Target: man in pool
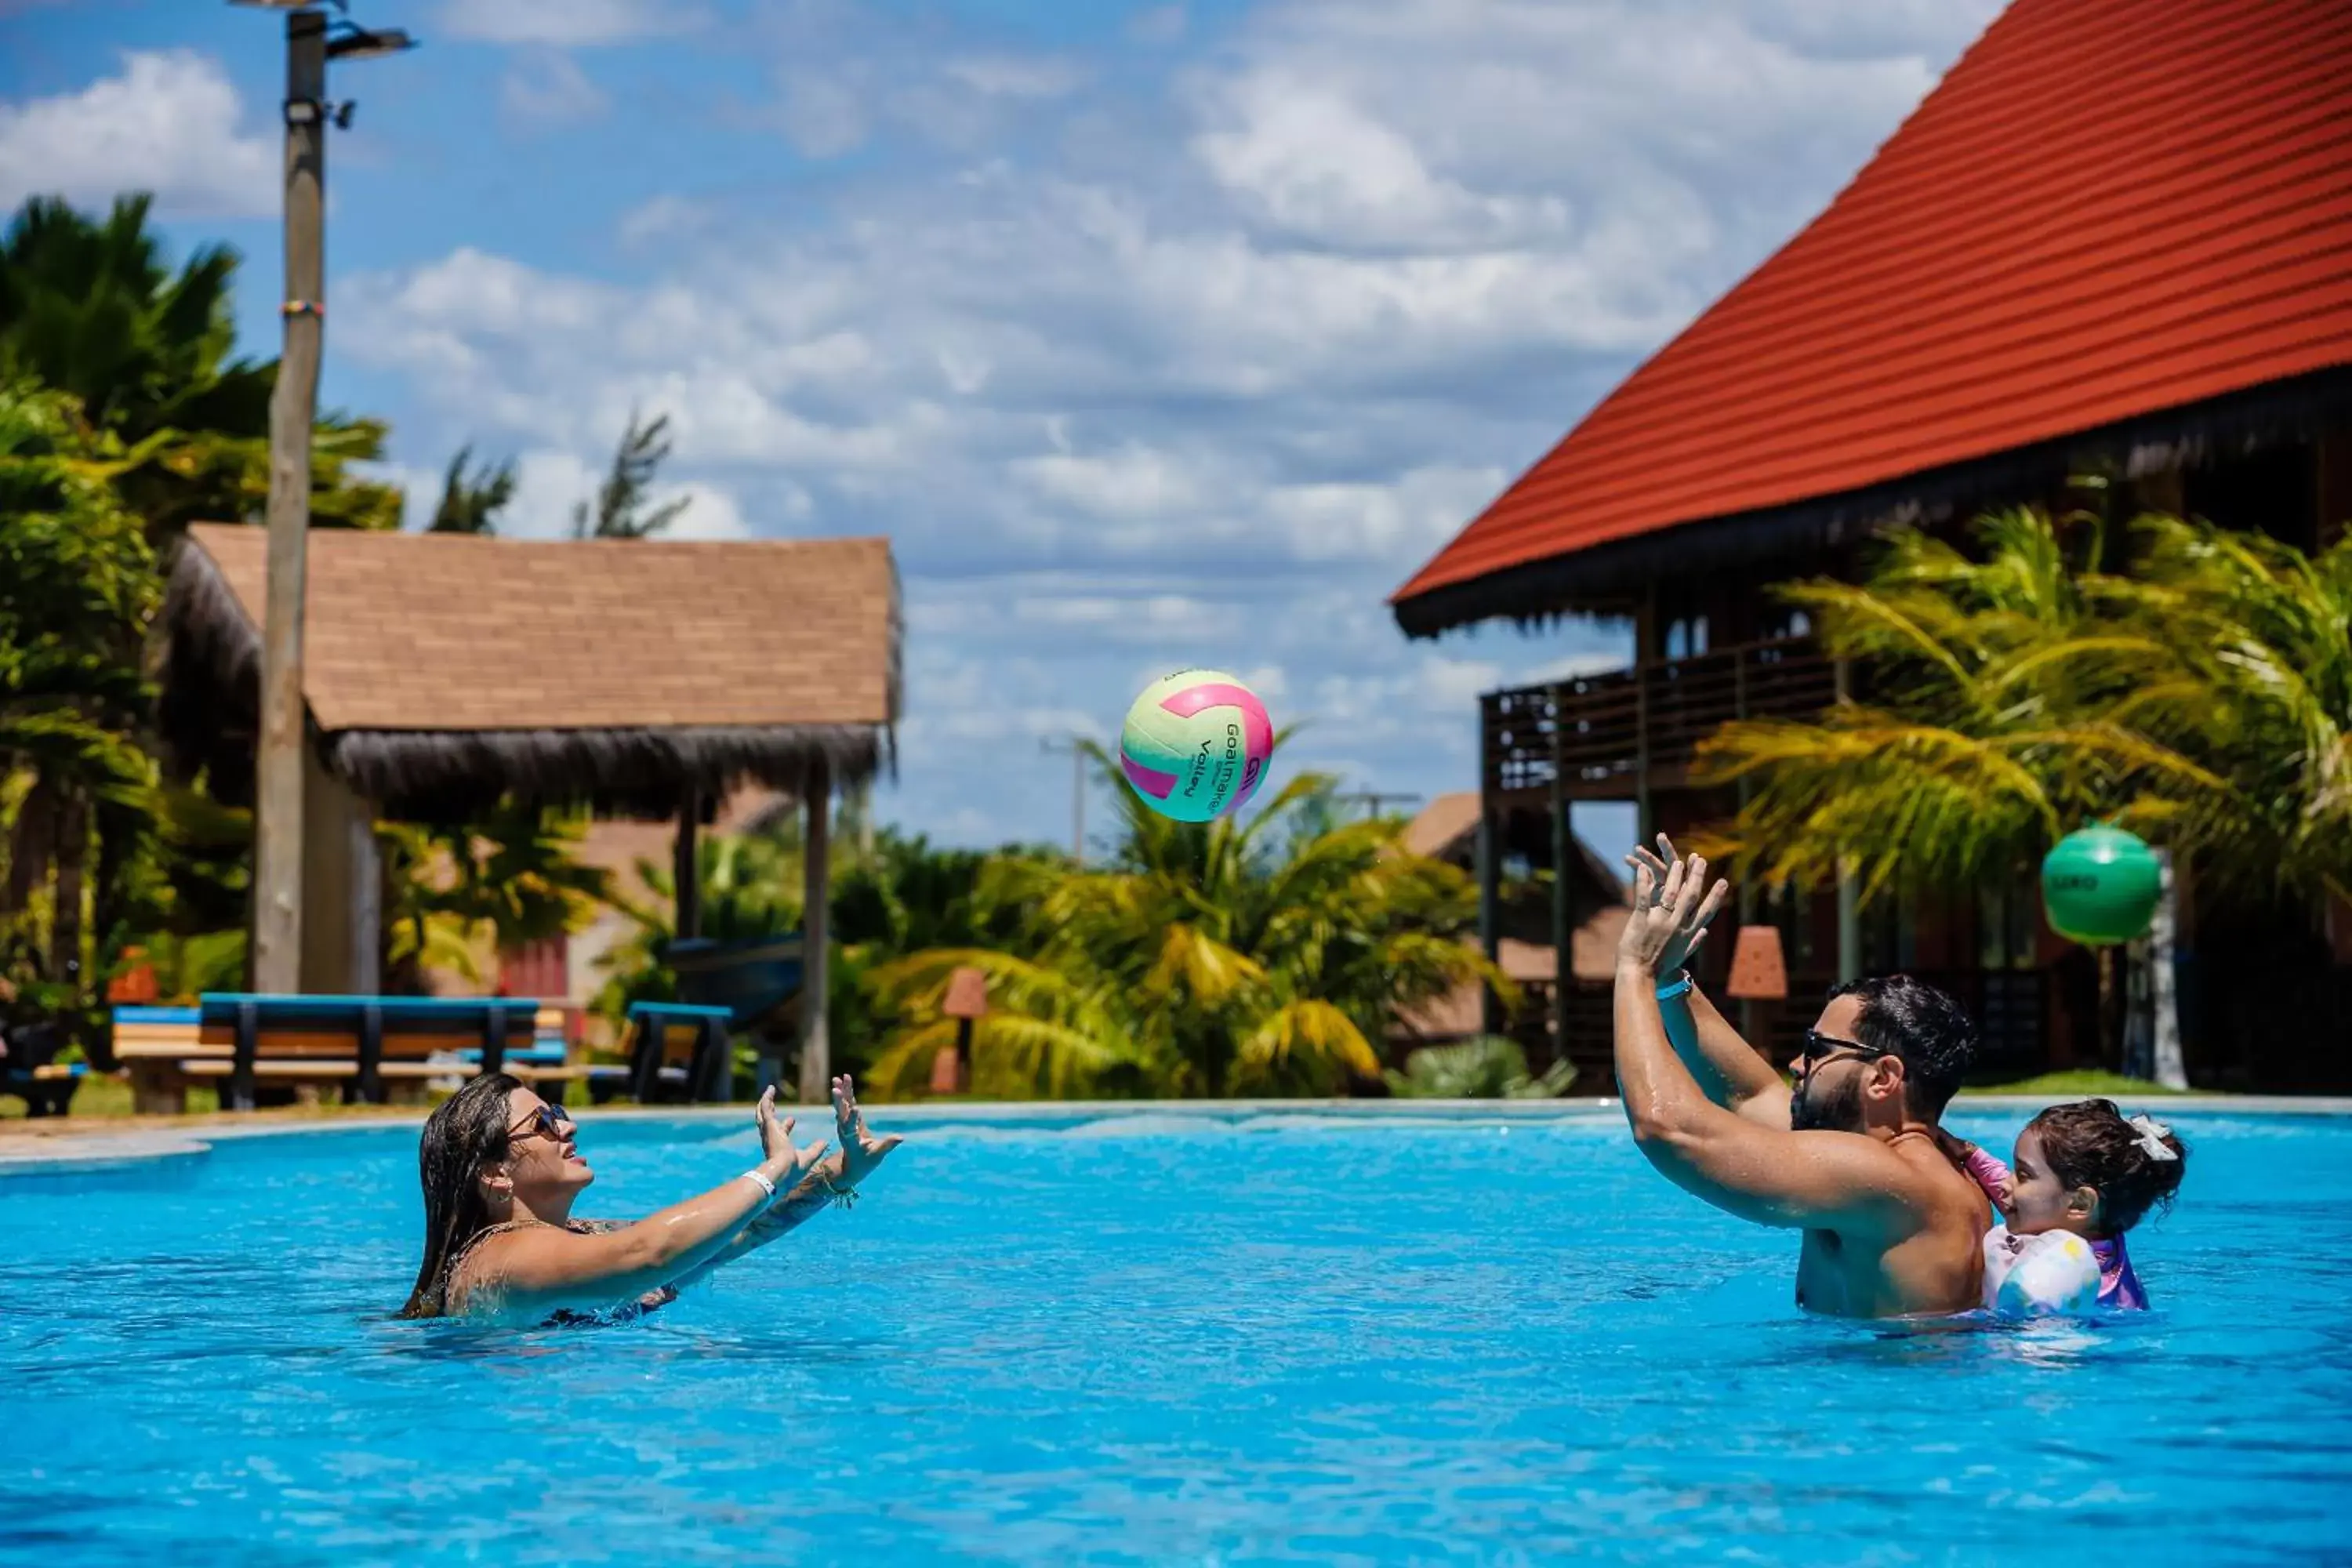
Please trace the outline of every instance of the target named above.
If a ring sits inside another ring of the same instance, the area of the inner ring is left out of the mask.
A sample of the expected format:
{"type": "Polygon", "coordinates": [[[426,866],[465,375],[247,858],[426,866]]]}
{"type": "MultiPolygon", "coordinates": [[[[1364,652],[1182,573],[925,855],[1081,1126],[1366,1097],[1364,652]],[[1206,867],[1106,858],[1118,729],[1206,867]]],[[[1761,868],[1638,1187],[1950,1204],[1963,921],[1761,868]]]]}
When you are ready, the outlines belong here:
{"type": "Polygon", "coordinates": [[[1636,851],[1634,900],[1619,951],[1614,995],[1615,1066],[1624,1109],[1638,1146],[1662,1174],[1714,1205],[1754,1223],[1803,1231],[1796,1291],[1800,1307],[1826,1314],[1872,1318],[1951,1313],[1979,1306],[1982,1239],[1989,1226],[1986,1194],[1954,1161],[1957,1143],[1937,1124],[1974,1052],[1975,1030],[1951,997],[1906,975],[1883,977],[1839,986],[1791,1063],[1794,1092],[1691,984],[1682,966],[1723,904],[1726,884],[1707,888],[1703,857],[1678,858],[1662,835],[1660,856],[1636,851]]]}

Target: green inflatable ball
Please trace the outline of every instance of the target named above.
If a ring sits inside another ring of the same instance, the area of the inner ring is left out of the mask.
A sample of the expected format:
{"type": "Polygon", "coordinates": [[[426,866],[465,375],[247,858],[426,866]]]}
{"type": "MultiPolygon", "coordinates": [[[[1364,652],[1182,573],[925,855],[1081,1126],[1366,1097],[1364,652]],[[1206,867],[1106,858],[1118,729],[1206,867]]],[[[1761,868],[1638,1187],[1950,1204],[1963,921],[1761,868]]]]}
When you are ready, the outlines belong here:
{"type": "Polygon", "coordinates": [[[2095,825],[2063,837],[2045,857],[2041,870],[2046,914],[2053,931],[2076,942],[2095,946],[2126,942],[2147,934],[2159,898],[2161,871],[2158,854],[2135,835],[2103,825],[2095,825]]]}

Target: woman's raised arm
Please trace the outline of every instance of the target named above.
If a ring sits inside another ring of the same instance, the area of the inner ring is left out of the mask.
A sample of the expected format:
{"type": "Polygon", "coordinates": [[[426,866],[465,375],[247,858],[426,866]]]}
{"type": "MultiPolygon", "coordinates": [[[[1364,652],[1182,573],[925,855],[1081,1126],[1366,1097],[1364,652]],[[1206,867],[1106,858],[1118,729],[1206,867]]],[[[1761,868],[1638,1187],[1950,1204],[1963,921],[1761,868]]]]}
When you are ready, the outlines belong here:
{"type": "Polygon", "coordinates": [[[584,1234],[550,1225],[535,1225],[489,1237],[464,1259],[451,1283],[451,1305],[458,1310],[494,1300],[497,1310],[535,1313],[567,1307],[598,1310],[622,1306],[685,1277],[721,1253],[773,1201],[777,1192],[796,1188],[825,1152],[823,1142],[799,1151],[791,1144],[792,1121],[777,1122],[772,1089],[763,1095],[757,1111],[764,1156],[751,1170],[694,1197],[618,1229],[584,1234]]]}

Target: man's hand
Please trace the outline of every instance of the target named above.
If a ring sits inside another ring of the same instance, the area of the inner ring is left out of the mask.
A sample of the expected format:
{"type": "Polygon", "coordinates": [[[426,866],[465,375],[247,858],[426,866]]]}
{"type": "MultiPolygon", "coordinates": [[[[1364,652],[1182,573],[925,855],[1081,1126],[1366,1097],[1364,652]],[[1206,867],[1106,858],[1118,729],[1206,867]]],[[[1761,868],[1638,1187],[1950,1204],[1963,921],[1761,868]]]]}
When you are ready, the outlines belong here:
{"type": "Polygon", "coordinates": [[[1694,856],[1666,864],[1641,850],[1629,858],[1636,869],[1633,905],[1621,937],[1617,960],[1621,971],[1629,969],[1651,977],[1681,966],[1700,944],[1727,895],[1727,883],[1718,879],[1710,889],[1706,883],[1706,864],[1703,857],[1694,856]],[[1663,879],[1654,868],[1664,866],[1663,879]]]}

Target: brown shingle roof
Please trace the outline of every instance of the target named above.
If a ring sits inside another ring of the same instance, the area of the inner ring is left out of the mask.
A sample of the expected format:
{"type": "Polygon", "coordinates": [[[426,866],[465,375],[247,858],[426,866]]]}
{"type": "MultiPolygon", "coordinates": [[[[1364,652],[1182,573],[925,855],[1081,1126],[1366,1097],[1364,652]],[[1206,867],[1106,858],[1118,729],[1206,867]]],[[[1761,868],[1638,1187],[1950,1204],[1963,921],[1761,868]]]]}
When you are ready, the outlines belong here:
{"type": "MultiPolygon", "coordinates": [[[[310,534],[305,616],[304,692],[319,729],[420,731],[887,724],[896,718],[896,581],[887,539],[740,542],[532,542],[447,535],[319,531],[310,534]]],[[[264,618],[266,531],[243,525],[199,524],[189,531],[256,629],[264,618]]]]}
{"type": "MultiPolygon", "coordinates": [[[[530,542],[452,536],[318,531],[310,534],[303,689],[326,766],[376,803],[433,816],[499,795],[581,802],[623,815],[670,816],[688,788],[712,798],[750,781],[792,791],[823,761],[842,784],[870,777],[886,757],[898,709],[901,625],[896,572],[887,539],[740,542],[530,542]]],[[[160,721],[183,769],[209,768],[215,794],[239,800],[249,791],[266,592],[266,532],[251,526],[196,524],[175,567],[165,617],[171,650],[160,721]]]]}

